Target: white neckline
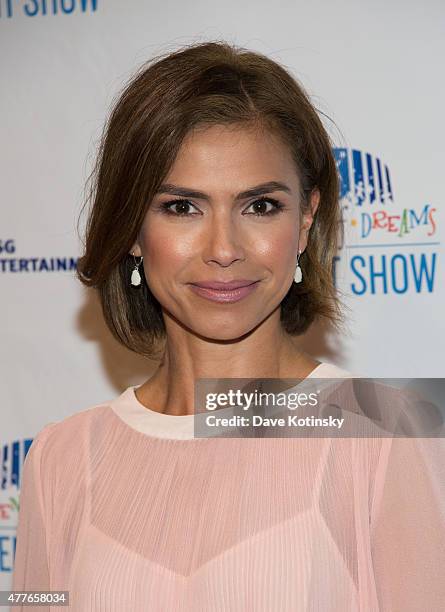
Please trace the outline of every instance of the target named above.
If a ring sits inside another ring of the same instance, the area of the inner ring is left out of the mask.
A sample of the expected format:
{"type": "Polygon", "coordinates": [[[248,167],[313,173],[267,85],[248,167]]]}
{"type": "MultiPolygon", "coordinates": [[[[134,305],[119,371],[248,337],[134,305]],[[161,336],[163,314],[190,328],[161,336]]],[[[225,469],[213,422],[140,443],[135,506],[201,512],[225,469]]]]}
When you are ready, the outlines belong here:
{"type": "MultiPolygon", "coordinates": [[[[135,392],[141,385],[129,386],[121,395],[111,401],[110,405],[115,415],[133,429],[154,438],[185,440],[202,440],[207,438],[194,438],[194,419],[205,418],[205,414],[175,415],[166,414],[151,409],[142,404],[138,399],[135,392]]],[[[352,376],[349,372],[327,362],[322,362],[312,370],[306,378],[343,378],[352,376]]],[[[217,412],[222,416],[223,410],[217,412]]]]}

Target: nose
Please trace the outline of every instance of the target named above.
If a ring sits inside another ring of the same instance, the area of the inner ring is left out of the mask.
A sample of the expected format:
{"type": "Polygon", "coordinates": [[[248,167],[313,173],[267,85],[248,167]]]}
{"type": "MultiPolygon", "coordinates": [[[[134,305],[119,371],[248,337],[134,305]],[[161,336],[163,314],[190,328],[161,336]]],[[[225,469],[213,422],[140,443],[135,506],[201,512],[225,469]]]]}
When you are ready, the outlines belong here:
{"type": "Polygon", "coordinates": [[[203,250],[203,258],[206,263],[216,263],[223,267],[229,266],[234,262],[238,260],[244,260],[245,256],[245,242],[239,220],[235,218],[231,211],[225,210],[221,207],[212,217],[205,229],[205,235],[203,238],[204,249],[203,250]]]}

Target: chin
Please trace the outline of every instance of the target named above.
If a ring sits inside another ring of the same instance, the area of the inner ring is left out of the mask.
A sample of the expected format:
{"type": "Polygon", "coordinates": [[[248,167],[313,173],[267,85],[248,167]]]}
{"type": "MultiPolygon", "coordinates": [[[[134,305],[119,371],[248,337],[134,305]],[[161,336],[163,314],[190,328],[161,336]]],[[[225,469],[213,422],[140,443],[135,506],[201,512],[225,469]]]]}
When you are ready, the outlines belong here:
{"type": "Polygon", "coordinates": [[[191,330],[198,335],[204,338],[215,341],[237,341],[251,332],[256,326],[255,324],[247,325],[240,325],[239,321],[231,323],[226,321],[224,322],[218,322],[208,326],[201,326],[198,328],[192,326],[191,330]]]}

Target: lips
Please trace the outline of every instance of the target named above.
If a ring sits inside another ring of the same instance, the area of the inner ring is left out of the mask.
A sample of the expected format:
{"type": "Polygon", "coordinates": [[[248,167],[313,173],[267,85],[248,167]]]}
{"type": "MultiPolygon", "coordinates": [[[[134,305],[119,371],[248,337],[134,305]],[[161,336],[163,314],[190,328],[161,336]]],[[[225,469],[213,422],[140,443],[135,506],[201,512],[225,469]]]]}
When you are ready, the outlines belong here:
{"type": "Polygon", "coordinates": [[[261,281],[244,281],[232,281],[229,283],[213,282],[205,282],[206,285],[216,285],[220,288],[215,289],[209,287],[205,287],[200,284],[189,283],[189,287],[193,292],[201,297],[216,303],[225,304],[230,304],[238,302],[253,293],[257,288],[260,282],[261,281]],[[238,287],[230,289],[228,287],[235,284],[239,285],[238,287]],[[250,284],[244,284],[248,282],[250,284]]]}
{"type": "Polygon", "coordinates": [[[207,281],[191,283],[190,284],[200,287],[208,289],[219,290],[224,291],[228,291],[248,286],[256,282],[255,280],[241,279],[227,282],[219,281],[207,281]]]}

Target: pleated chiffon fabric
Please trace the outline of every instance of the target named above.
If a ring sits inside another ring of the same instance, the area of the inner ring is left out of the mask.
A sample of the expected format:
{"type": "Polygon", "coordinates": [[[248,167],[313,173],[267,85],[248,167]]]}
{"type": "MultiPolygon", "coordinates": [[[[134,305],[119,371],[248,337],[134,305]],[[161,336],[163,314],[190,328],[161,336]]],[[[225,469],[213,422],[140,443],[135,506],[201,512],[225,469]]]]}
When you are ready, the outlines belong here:
{"type": "MultiPolygon", "coordinates": [[[[68,590],[71,606],[26,606],[26,610],[72,610],[78,612],[375,612],[438,612],[445,609],[445,511],[441,494],[445,463],[440,440],[405,438],[192,438],[193,415],[173,416],[151,410],[138,402],[134,387],[127,388],[119,397],[45,426],[34,439],[24,463],[12,589],[17,590],[68,590]]],[[[351,375],[331,364],[321,363],[309,377],[342,378],[351,375]]]]}

